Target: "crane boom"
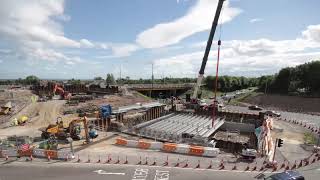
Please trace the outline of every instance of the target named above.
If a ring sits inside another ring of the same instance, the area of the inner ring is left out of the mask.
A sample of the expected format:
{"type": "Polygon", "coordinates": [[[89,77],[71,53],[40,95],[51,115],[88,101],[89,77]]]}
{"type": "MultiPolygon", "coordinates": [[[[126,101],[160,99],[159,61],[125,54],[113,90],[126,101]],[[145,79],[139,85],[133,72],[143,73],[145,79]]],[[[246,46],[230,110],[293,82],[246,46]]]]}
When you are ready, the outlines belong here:
{"type": "Polygon", "coordinates": [[[223,3],[226,0],[219,0],[216,11],[214,19],[212,24],[211,29],[207,43],[201,66],[198,77],[197,81],[192,98],[194,99],[198,99],[197,98],[198,91],[201,85],[204,73],[204,72],[208,58],[209,53],[211,48],[212,43],[216,29],[216,28],[218,24],[219,17],[222,9],[223,3]]]}

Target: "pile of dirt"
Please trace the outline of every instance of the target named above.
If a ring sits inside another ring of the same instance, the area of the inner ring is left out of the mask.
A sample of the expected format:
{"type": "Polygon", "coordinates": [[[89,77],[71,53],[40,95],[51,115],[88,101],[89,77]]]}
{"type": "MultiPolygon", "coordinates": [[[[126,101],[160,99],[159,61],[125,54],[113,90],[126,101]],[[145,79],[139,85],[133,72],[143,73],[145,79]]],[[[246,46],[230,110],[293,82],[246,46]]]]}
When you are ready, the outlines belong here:
{"type": "Polygon", "coordinates": [[[294,112],[299,112],[320,115],[320,98],[308,98],[295,96],[275,95],[264,94],[260,94],[256,96],[251,96],[244,100],[245,103],[248,103],[261,106],[267,108],[271,108],[277,110],[287,111],[294,112]]]}
{"type": "Polygon", "coordinates": [[[87,101],[76,106],[67,106],[64,108],[65,112],[73,112],[73,113],[78,111],[81,110],[81,112],[93,112],[99,110],[100,106],[109,104],[110,105],[111,105],[113,109],[117,109],[119,107],[131,105],[138,103],[148,103],[154,101],[136,92],[133,92],[129,95],[106,95],[103,97],[94,99],[94,100],[87,101]]]}

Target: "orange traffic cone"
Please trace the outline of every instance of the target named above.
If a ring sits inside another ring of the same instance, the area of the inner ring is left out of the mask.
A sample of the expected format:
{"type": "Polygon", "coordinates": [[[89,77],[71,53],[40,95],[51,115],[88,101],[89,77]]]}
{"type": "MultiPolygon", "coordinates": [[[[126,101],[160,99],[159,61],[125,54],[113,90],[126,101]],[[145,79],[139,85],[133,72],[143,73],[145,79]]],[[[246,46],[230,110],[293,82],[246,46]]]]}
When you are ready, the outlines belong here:
{"type": "Polygon", "coordinates": [[[113,164],[119,164],[120,162],[119,155],[117,159],[117,161],[113,164]]]}
{"type": "Polygon", "coordinates": [[[250,169],[249,164],[248,162],[248,164],[244,171],[248,171],[250,169]]]}
{"type": "Polygon", "coordinates": [[[237,168],[236,163],[232,168],[232,170],[237,170],[237,168]]]}
{"type": "Polygon", "coordinates": [[[146,157],[146,161],[145,161],[144,165],[148,165],[148,157],[146,157]]]}
{"type": "Polygon", "coordinates": [[[298,168],[302,167],[303,164],[302,160],[301,160],[298,166],[298,168]]]}
{"type": "Polygon", "coordinates": [[[264,169],[264,165],[262,165],[260,169],[259,170],[259,171],[263,171],[264,169]]]}
{"type": "Polygon", "coordinates": [[[110,163],[112,159],[111,158],[110,154],[109,154],[106,162],[104,163],[110,163]]]}
{"type": "Polygon", "coordinates": [[[188,160],[186,160],[186,164],[182,167],[185,168],[186,168],[190,165],[188,165],[188,160]]]}
{"type": "Polygon", "coordinates": [[[286,168],[285,166],[285,171],[286,171],[290,169],[290,163],[288,161],[286,168]]]}
{"type": "Polygon", "coordinates": [[[207,169],[211,169],[212,167],[212,161],[211,159],[209,166],[208,165],[207,169]]]}
{"type": "Polygon", "coordinates": [[[167,158],[163,165],[164,166],[168,166],[169,165],[168,156],[167,157],[167,158]]]}
{"type": "Polygon", "coordinates": [[[194,168],[200,168],[200,160],[198,160],[198,163],[196,167],[194,168]]]}
{"type": "Polygon", "coordinates": [[[96,163],[101,163],[101,159],[100,154],[96,163]]]}
{"type": "Polygon", "coordinates": [[[285,162],[284,160],[279,169],[281,169],[285,167],[285,162]]]}
{"type": "Polygon", "coordinates": [[[141,157],[140,155],[139,162],[138,161],[137,165],[141,165],[142,163],[141,157]]]}
{"type": "Polygon", "coordinates": [[[78,157],[77,162],[80,163],[81,161],[78,153],[78,157]]]}
{"type": "Polygon", "coordinates": [[[48,153],[47,160],[50,161],[51,159],[51,158],[49,154],[48,153]]]}
{"type": "Polygon", "coordinates": [[[91,159],[90,161],[90,155],[88,153],[88,159],[86,163],[90,163],[91,159]]]}
{"type": "Polygon", "coordinates": [[[154,158],[154,161],[151,165],[151,166],[155,166],[156,164],[156,158],[154,158]]]}
{"type": "Polygon", "coordinates": [[[127,155],[126,158],[123,164],[128,164],[127,155]]]}
{"type": "Polygon", "coordinates": [[[296,168],[296,159],[292,167],[291,166],[291,170],[297,169],[296,168]]]}
{"type": "Polygon", "coordinates": [[[255,171],[257,168],[257,161],[252,169],[252,171],[255,171]]]}
{"type": "Polygon", "coordinates": [[[176,162],[175,167],[179,167],[180,164],[179,159],[178,157],[177,164],[176,162]]]}

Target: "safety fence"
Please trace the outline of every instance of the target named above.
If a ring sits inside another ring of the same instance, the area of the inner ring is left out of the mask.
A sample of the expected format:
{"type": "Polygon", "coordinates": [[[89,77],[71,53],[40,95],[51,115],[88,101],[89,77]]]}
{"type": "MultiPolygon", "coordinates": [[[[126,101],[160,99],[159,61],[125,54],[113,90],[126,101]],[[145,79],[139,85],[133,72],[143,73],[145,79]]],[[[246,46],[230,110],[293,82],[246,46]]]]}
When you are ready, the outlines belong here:
{"type": "Polygon", "coordinates": [[[139,141],[135,140],[129,140],[122,138],[117,138],[115,144],[123,146],[136,148],[145,149],[159,150],[161,151],[173,153],[187,154],[192,155],[210,157],[215,157],[219,154],[220,150],[218,148],[208,147],[199,146],[195,146],[184,144],[169,143],[155,142],[148,142],[140,140],[139,141]]]}
{"type": "Polygon", "coordinates": [[[32,149],[24,150],[26,151],[11,148],[11,149],[0,150],[0,157],[4,158],[15,157],[28,157],[32,158],[34,157],[52,159],[70,159],[74,158],[73,154],[71,151],[67,150],[52,150],[36,149],[32,149]]]}
{"type": "MultiPolygon", "coordinates": [[[[294,163],[290,162],[286,160],[281,163],[274,164],[270,164],[260,161],[259,163],[258,161],[250,163],[231,163],[223,159],[214,162],[211,158],[209,162],[202,159],[194,160],[186,158],[172,158],[168,156],[164,159],[158,159],[154,157],[142,156],[136,156],[133,158],[126,155],[122,155],[116,154],[117,155],[108,154],[105,156],[98,156],[98,158],[94,158],[88,154],[87,158],[82,159],[83,156],[77,155],[77,158],[73,160],[66,155],[61,156],[63,160],[67,162],[78,163],[94,163],[115,165],[128,164],[133,165],[156,166],[183,168],[208,169],[221,170],[232,170],[246,172],[277,172],[281,171],[294,170],[320,161],[320,153],[313,153],[312,155],[306,158],[299,160],[295,160],[294,163]]],[[[59,157],[59,154],[51,154],[51,152],[41,151],[39,149],[33,152],[39,157],[48,157],[51,155],[54,157],[59,157]]],[[[4,161],[9,161],[11,157],[6,156],[4,161]]],[[[32,156],[27,160],[32,162],[32,156]]],[[[51,158],[47,158],[47,161],[51,161],[51,158]]]]}
{"type": "Polygon", "coordinates": [[[320,135],[320,127],[313,123],[312,123],[305,121],[292,119],[282,118],[277,118],[280,120],[288,122],[294,124],[298,125],[305,128],[306,129],[312,132],[312,133],[320,135]]]}

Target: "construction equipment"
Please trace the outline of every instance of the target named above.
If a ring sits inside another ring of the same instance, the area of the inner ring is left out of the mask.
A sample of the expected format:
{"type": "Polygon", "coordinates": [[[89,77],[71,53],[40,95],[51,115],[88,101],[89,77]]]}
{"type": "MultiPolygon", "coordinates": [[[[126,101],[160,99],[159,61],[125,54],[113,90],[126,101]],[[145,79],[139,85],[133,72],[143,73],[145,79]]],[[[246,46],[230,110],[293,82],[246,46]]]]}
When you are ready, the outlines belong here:
{"type": "Polygon", "coordinates": [[[41,128],[38,130],[42,131],[41,138],[44,139],[48,139],[52,136],[54,136],[59,140],[66,140],[66,138],[70,136],[69,135],[68,133],[67,135],[66,128],[64,128],[62,118],[58,116],[56,124],[50,124],[45,128],[41,128]]]}
{"type": "Polygon", "coordinates": [[[64,99],[70,99],[71,97],[71,93],[68,92],[63,89],[62,87],[58,86],[58,84],[55,84],[53,91],[54,96],[56,92],[59,92],[59,95],[64,99]]]}
{"type": "Polygon", "coordinates": [[[1,106],[0,113],[0,115],[5,115],[9,114],[9,113],[12,109],[12,104],[10,100],[9,102],[8,102],[3,106],[1,106]]]}
{"type": "Polygon", "coordinates": [[[84,128],[85,132],[85,134],[86,142],[88,143],[90,142],[88,129],[87,118],[85,115],[83,118],[72,120],[69,124],[68,131],[69,129],[70,137],[75,140],[79,140],[82,138],[80,137],[81,127],[79,125],[79,123],[83,123],[84,128]]]}
{"type": "MultiPolygon", "coordinates": [[[[79,119],[75,119],[70,122],[68,126],[69,127],[64,127],[63,124],[62,118],[58,116],[56,124],[52,124],[48,125],[49,126],[45,128],[41,128],[38,130],[42,131],[41,137],[44,139],[48,139],[52,137],[54,137],[59,140],[66,141],[68,137],[70,137],[74,140],[80,140],[81,138],[80,133],[81,135],[81,127],[79,123],[83,123],[84,131],[85,129],[85,134],[86,142],[89,143],[90,141],[89,133],[88,129],[87,118],[85,117],[79,119]]],[[[97,136],[98,135],[94,136],[97,137],[97,136]]]]}
{"type": "Polygon", "coordinates": [[[216,11],[213,23],[212,24],[212,25],[209,37],[207,43],[204,55],[199,73],[196,85],[195,86],[193,94],[191,101],[191,103],[196,104],[200,103],[199,102],[198,97],[198,92],[201,85],[204,74],[204,72],[208,58],[214,36],[216,28],[217,27],[220,14],[223,4],[224,0],[219,0],[216,11]]]}

